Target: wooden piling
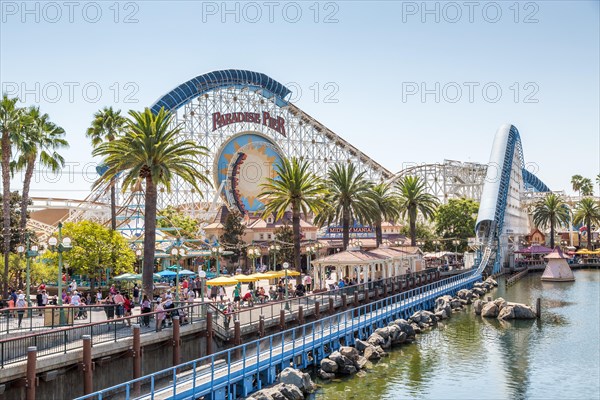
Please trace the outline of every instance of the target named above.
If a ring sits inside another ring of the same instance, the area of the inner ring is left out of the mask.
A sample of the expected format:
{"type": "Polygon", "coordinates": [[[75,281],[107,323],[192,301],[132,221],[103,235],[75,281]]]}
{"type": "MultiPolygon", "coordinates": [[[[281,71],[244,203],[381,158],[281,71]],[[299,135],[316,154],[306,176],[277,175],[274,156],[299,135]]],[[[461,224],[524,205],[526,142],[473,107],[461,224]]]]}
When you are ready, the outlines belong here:
{"type": "Polygon", "coordinates": [[[320,303],[319,301],[315,301],[315,315],[317,319],[320,318],[320,303]]]}
{"type": "Polygon", "coordinates": [[[332,315],[335,313],[334,304],[334,299],[331,297],[329,297],[329,314],[332,315]]]}
{"type": "Polygon", "coordinates": [[[298,315],[298,321],[300,325],[303,325],[305,323],[304,319],[304,315],[303,306],[301,305],[299,306],[298,315]]]}
{"type": "Polygon", "coordinates": [[[27,348],[27,355],[26,378],[26,400],[35,400],[36,396],[36,372],[37,350],[37,346],[32,346],[27,348]]]}
{"type": "Polygon", "coordinates": [[[92,343],[90,335],[82,335],[83,345],[83,362],[82,367],[84,386],[84,394],[89,394],[93,392],[93,381],[92,358],[92,343]]]}
{"type": "MultiPolygon", "coordinates": [[[[134,380],[141,377],[142,370],[141,365],[141,349],[140,328],[140,324],[134,324],[133,327],[133,378],[134,380]]],[[[134,382],[134,392],[139,393],[141,386],[141,382],[134,382]]]]}
{"type": "Polygon", "coordinates": [[[285,311],[286,310],[282,309],[280,311],[280,329],[281,331],[285,330],[285,311]]]}
{"type": "Polygon", "coordinates": [[[213,352],[213,324],[212,322],[213,318],[213,314],[211,310],[209,310],[208,312],[207,310],[206,321],[206,334],[207,340],[206,344],[207,346],[207,350],[206,355],[211,355],[213,352]]]}
{"type": "Polygon", "coordinates": [[[173,325],[173,335],[172,339],[173,349],[173,366],[179,365],[181,362],[180,349],[181,345],[180,334],[180,320],[179,316],[172,317],[173,325]]]}
{"type": "Polygon", "coordinates": [[[538,297],[536,300],[536,316],[538,319],[541,318],[541,298],[538,297]]]}
{"type": "Polygon", "coordinates": [[[259,337],[261,337],[261,338],[265,336],[265,324],[264,315],[260,315],[259,318],[259,337]]]}

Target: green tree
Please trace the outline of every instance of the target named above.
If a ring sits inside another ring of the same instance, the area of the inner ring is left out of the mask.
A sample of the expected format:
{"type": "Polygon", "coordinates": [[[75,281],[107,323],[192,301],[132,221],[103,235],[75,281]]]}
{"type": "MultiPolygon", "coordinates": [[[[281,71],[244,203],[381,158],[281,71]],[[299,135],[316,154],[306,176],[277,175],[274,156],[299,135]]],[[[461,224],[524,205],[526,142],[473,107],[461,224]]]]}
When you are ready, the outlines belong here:
{"type": "MultiPolygon", "coordinates": [[[[10,200],[10,244],[9,246],[10,252],[16,252],[16,248],[19,243],[23,243],[20,238],[20,232],[21,208],[22,198],[18,192],[16,191],[11,193],[10,200]]],[[[29,220],[29,213],[26,206],[25,211],[26,213],[25,218],[29,220]]],[[[29,231],[31,239],[35,238],[34,232],[29,231]]],[[[29,199],[27,206],[32,205],[31,199],[29,199]]],[[[1,202],[4,196],[0,195],[0,200],[1,202]]]]}
{"type": "Polygon", "coordinates": [[[68,148],[68,142],[64,139],[65,131],[61,127],[56,125],[50,121],[48,114],[42,114],[38,107],[30,107],[27,113],[30,122],[25,128],[22,135],[17,138],[16,146],[18,153],[18,157],[11,164],[11,168],[13,172],[25,170],[23,181],[22,198],[21,202],[20,237],[21,242],[25,242],[25,235],[27,219],[27,206],[30,204],[29,193],[31,181],[36,163],[39,161],[40,165],[48,168],[55,173],[61,170],[64,165],[64,159],[57,151],[63,148],[68,148]]]}
{"type": "Polygon", "coordinates": [[[245,231],[245,227],[242,222],[242,216],[237,212],[230,212],[227,216],[223,225],[223,233],[219,238],[219,243],[225,248],[232,251],[234,253],[230,258],[233,263],[237,263],[244,250],[243,248],[244,242],[242,238],[245,231]]]}
{"type": "Polygon", "coordinates": [[[397,184],[397,188],[399,192],[399,201],[402,218],[408,217],[410,228],[411,247],[416,245],[416,226],[417,216],[419,212],[425,221],[433,218],[439,202],[437,198],[426,191],[426,185],[424,181],[418,177],[414,176],[404,176],[397,184]]]}
{"type": "MultiPolygon", "coordinates": [[[[427,252],[435,250],[435,246],[432,241],[436,239],[436,236],[434,232],[434,228],[430,226],[423,223],[417,222],[415,229],[416,233],[416,237],[424,242],[423,251],[427,252]]],[[[404,225],[400,230],[400,234],[410,238],[410,225],[404,225]]]]}
{"type": "Polygon", "coordinates": [[[261,184],[262,192],[259,197],[266,203],[263,215],[275,214],[276,219],[280,219],[289,208],[292,212],[292,223],[294,250],[293,267],[299,272],[301,268],[301,260],[300,243],[301,239],[300,224],[301,213],[306,217],[311,213],[316,213],[323,208],[326,191],[323,181],[316,175],[310,171],[309,163],[295,158],[289,159],[285,158],[275,166],[276,178],[267,178],[265,183],[261,184]]]}
{"type": "MultiPolygon", "coordinates": [[[[96,112],[90,127],[86,130],[86,137],[91,138],[92,146],[95,148],[105,142],[109,142],[122,135],[126,128],[127,123],[127,119],[121,115],[121,110],[114,111],[112,107],[104,107],[103,109],[96,112]]],[[[116,176],[110,182],[111,229],[116,230],[116,189],[115,184],[116,176]]]]}
{"type": "Polygon", "coordinates": [[[397,194],[392,191],[392,186],[387,183],[378,183],[380,184],[374,185],[370,193],[373,203],[373,207],[371,219],[375,227],[376,237],[376,242],[378,246],[383,243],[382,226],[382,221],[396,221],[399,217],[399,203],[397,194]]]}
{"type": "Polygon", "coordinates": [[[279,227],[274,230],[274,237],[276,241],[280,244],[281,248],[277,260],[279,264],[281,264],[286,261],[293,262],[294,258],[294,250],[293,246],[288,245],[293,242],[294,238],[293,228],[288,225],[284,225],[279,227]]]}
{"type": "Polygon", "coordinates": [[[10,163],[12,159],[12,150],[14,143],[18,141],[29,121],[24,109],[17,107],[17,98],[10,99],[7,95],[3,95],[0,105],[1,160],[1,167],[3,190],[3,253],[4,259],[3,282],[3,294],[6,298],[8,294],[8,274],[11,234],[10,199],[11,198],[10,183],[11,172],[10,167],[10,163]]]}
{"type": "Polygon", "coordinates": [[[187,239],[196,239],[198,236],[199,224],[197,220],[188,216],[171,206],[167,206],[167,207],[157,212],[157,226],[160,228],[169,229],[175,232],[176,236],[187,239]]]}
{"type": "Polygon", "coordinates": [[[145,182],[144,229],[144,252],[142,276],[144,293],[151,296],[153,285],[154,259],[155,252],[158,186],[164,187],[167,192],[171,192],[171,185],[177,176],[201,193],[197,183],[204,182],[209,184],[209,180],[200,171],[205,171],[200,162],[200,157],[205,156],[208,150],[192,140],[182,140],[179,136],[181,125],[173,127],[174,116],[163,108],[156,115],[147,107],[143,112],[130,111],[130,115],[125,132],[114,140],[102,143],[93,151],[93,155],[104,157],[104,162],[108,169],[95,184],[96,187],[103,183],[112,181],[120,172],[124,174],[122,187],[124,191],[134,187],[141,182],[145,182]]]}
{"type": "Polygon", "coordinates": [[[436,234],[444,238],[452,239],[456,238],[461,242],[459,246],[454,246],[451,240],[444,241],[445,249],[452,251],[456,248],[460,251],[464,251],[467,246],[467,238],[472,237],[475,230],[476,219],[479,208],[479,203],[471,199],[462,198],[464,199],[449,199],[448,203],[438,207],[435,216],[436,234]]]}
{"type": "Polygon", "coordinates": [[[574,224],[585,224],[587,229],[587,248],[591,250],[592,248],[592,224],[600,224],[600,204],[591,197],[587,197],[579,201],[575,208],[573,219],[574,224]]]}
{"type": "MultiPolygon", "coordinates": [[[[72,249],[62,254],[64,262],[76,275],[87,275],[93,281],[100,276],[103,269],[110,268],[112,276],[127,272],[133,272],[136,259],[134,252],[120,233],[107,228],[100,224],[90,221],[82,221],[74,223],[70,222],[65,223],[62,230],[63,235],[72,238],[72,249]]],[[[58,254],[52,253],[46,257],[52,260],[53,265],[57,266],[58,254]]]]}
{"type": "Polygon", "coordinates": [[[329,169],[326,184],[329,192],[325,200],[327,207],[315,218],[315,222],[319,225],[331,224],[333,221],[341,223],[343,235],[343,246],[344,250],[348,247],[350,238],[349,230],[352,223],[356,221],[362,224],[370,222],[372,217],[373,212],[377,207],[372,196],[372,184],[366,177],[364,171],[359,173],[354,164],[346,164],[338,163],[329,169]]]}
{"type": "Polygon", "coordinates": [[[554,239],[555,227],[567,224],[569,220],[569,208],[561,197],[553,193],[550,193],[540,200],[534,205],[533,216],[533,221],[536,226],[545,228],[549,226],[550,228],[550,246],[554,249],[554,239]]]}
{"type": "MultiPolygon", "coordinates": [[[[9,258],[8,275],[8,283],[10,287],[19,288],[23,288],[23,281],[22,277],[26,274],[26,258],[17,254],[10,254],[9,258]]],[[[47,264],[42,262],[39,257],[32,259],[30,267],[30,275],[32,288],[43,282],[56,281],[56,271],[50,268],[49,268],[47,264]]],[[[4,261],[0,259],[0,268],[4,268],[4,261]]],[[[31,293],[35,293],[34,289],[31,293]]]]}

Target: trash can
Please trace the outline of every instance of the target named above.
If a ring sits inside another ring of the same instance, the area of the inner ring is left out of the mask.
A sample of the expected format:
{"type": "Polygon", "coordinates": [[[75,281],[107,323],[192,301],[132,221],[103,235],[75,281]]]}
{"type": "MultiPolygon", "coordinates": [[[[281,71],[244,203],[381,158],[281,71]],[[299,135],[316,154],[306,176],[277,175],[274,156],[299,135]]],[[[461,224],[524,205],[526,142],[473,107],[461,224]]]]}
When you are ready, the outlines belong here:
{"type": "Polygon", "coordinates": [[[44,310],[44,326],[48,326],[73,325],[73,314],[72,310],[66,309],[62,311],[63,316],[61,322],[61,308],[54,306],[47,306],[44,310]]]}

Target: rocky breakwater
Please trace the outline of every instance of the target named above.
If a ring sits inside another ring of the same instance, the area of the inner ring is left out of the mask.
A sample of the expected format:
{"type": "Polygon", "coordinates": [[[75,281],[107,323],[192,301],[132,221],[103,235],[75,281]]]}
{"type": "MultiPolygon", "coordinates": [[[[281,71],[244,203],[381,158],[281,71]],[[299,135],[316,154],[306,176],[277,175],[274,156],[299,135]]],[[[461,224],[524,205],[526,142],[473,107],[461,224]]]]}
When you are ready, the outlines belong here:
{"type": "Polygon", "coordinates": [[[501,320],[518,319],[536,319],[536,312],[529,306],[524,304],[508,302],[501,297],[491,301],[476,300],[473,304],[474,314],[487,318],[496,318],[501,320]]]}
{"type": "Polygon", "coordinates": [[[474,304],[474,302],[481,301],[480,298],[497,286],[497,282],[493,278],[489,278],[484,281],[475,283],[473,289],[462,289],[457,292],[456,296],[453,297],[449,295],[442,296],[436,299],[434,314],[438,320],[441,320],[449,318],[453,312],[458,312],[464,309],[466,305],[474,304]]]}
{"type": "Polygon", "coordinates": [[[292,368],[285,368],[280,374],[278,378],[279,383],[267,388],[259,390],[245,400],[300,400],[305,399],[308,395],[316,390],[316,386],[311,379],[309,374],[292,368]]]}
{"type": "Polygon", "coordinates": [[[385,327],[377,329],[366,341],[356,339],[354,347],[344,346],[321,361],[317,375],[324,380],[329,380],[337,377],[364,373],[360,371],[369,367],[371,362],[378,360],[387,355],[386,351],[392,347],[406,343],[412,343],[417,335],[436,326],[438,322],[451,317],[452,313],[462,311],[465,306],[477,301],[498,284],[495,280],[489,278],[482,282],[476,282],[472,290],[464,289],[460,290],[454,297],[448,295],[437,298],[433,312],[423,310],[415,312],[408,320],[398,319],[392,322],[385,327]]]}

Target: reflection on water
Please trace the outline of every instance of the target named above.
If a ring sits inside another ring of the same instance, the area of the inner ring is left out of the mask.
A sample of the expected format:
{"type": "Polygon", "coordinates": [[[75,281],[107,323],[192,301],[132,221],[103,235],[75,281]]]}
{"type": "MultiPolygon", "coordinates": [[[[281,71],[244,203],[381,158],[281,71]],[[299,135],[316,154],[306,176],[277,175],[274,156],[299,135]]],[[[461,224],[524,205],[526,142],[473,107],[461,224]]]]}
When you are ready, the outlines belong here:
{"type": "Polygon", "coordinates": [[[314,398],[319,400],[384,399],[600,399],[600,314],[600,270],[581,270],[575,272],[576,281],[567,283],[541,283],[539,274],[530,274],[506,291],[502,283],[491,295],[511,301],[534,305],[536,298],[542,297],[542,320],[509,322],[479,318],[470,311],[454,314],[452,319],[439,324],[438,328],[420,336],[417,343],[395,350],[361,377],[353,377],[329,383],[317,381],[323,385],[314,398]]]}

